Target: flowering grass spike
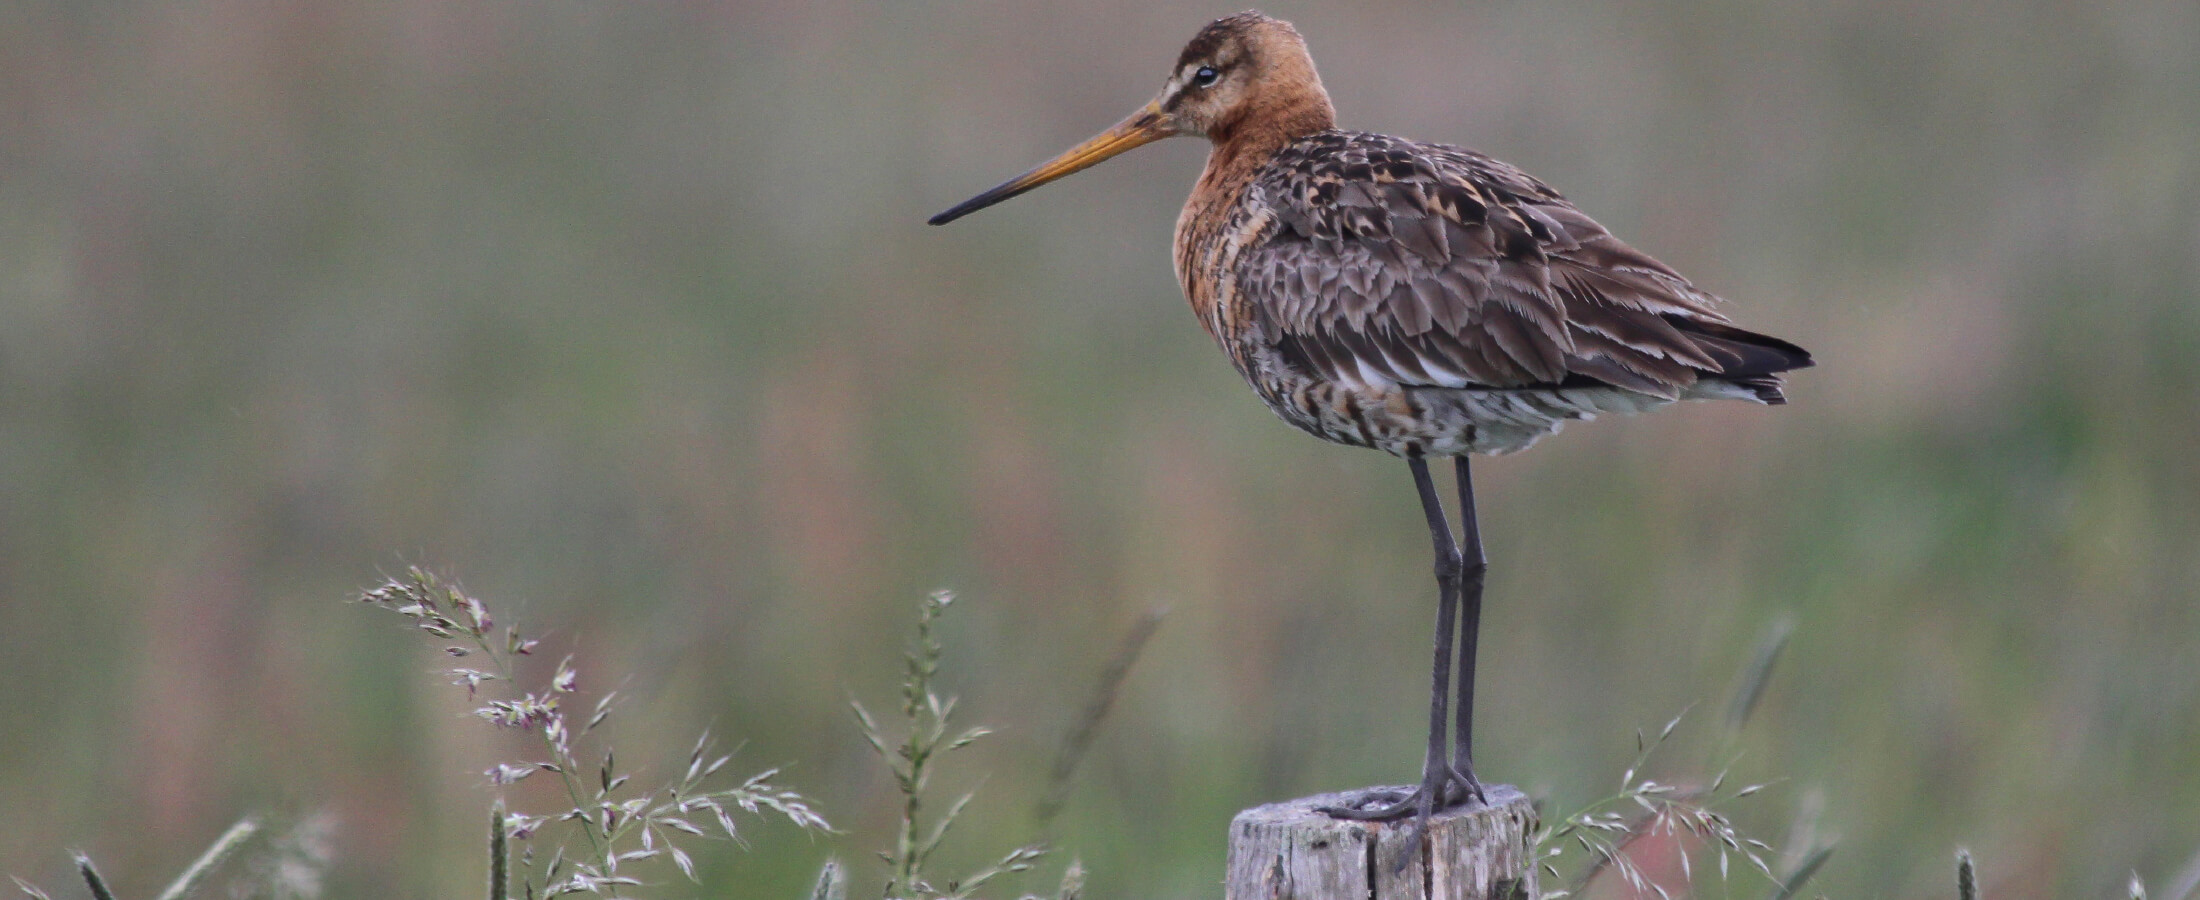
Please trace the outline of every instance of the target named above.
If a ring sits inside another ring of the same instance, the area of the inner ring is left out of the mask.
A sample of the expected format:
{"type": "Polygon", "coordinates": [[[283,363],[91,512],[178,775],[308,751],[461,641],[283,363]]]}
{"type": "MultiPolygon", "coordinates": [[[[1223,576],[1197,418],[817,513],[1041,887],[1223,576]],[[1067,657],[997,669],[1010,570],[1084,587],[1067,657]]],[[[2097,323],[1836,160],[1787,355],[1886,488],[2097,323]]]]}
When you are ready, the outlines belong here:
{"type": "MultiPolygon", "coordinates": [[[[734,811],[756,816],[772,814],[808,831],[831,831],[831,826],[802,794],[775,784],[778,768],[756,773],[730,787],[712,788],[733,757],[715,754],[708,731],[697,738],[680,778],[646,792],[629,788],[633,773],[621,769],[607,744],[597,765],[585,765],[575,740],[592,734],[608,718],[618,692],[606,692],[594,704],[577,736],[566,715],[567,701],[577,701],[582,679],[570,655],[561,660],[547,683],[531,691],[516,684],[517,658],[531,655],[540,644],[513,625],[499,632],[487,605],[452,581],[416,566],[361,595],[360,600],[404,615],[422,631],[444,642],[448,657],[487,661],[449,670],[453,685],[465,688],[470,700],[489,692],[474,714],[497,726],[536,733],[542,742],[543,759],[500,762],[484,772],[489,783],[501,787],[544,772],[559,779],[571,804],[564,810],[539,815],[516,811],[502,813],[492,844],[491,871],[504,872],[506,839],[521,842],[518,886],[527,900],[580,893],[612,897],[645,883],[634,874],[638,865],[664,860],[694,881],[694,860],[680,844],[690,838],[718,836],[741,842],[734,811]]],[[[498,876],[494,893],[505,893],[513,885],[498,876]]]]}

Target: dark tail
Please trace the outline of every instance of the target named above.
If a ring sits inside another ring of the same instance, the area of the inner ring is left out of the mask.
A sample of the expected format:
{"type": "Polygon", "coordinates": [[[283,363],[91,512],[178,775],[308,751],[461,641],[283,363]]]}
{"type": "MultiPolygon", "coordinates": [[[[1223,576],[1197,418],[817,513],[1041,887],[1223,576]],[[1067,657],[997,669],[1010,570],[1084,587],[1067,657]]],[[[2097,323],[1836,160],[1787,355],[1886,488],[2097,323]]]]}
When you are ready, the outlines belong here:
{"type": "Polygon", "coordinates": [[[1668,315],[1663,317],[1677,329],[1689,335],[1697,345],[1720,364],[1720,369],[1707,375],[1750,390],[1758,400],[1769,405],[1786,403],[1779,373],[1814,366],[1814,361],[1807,350],[1786,341],[1719,323],[1668,315]]]}

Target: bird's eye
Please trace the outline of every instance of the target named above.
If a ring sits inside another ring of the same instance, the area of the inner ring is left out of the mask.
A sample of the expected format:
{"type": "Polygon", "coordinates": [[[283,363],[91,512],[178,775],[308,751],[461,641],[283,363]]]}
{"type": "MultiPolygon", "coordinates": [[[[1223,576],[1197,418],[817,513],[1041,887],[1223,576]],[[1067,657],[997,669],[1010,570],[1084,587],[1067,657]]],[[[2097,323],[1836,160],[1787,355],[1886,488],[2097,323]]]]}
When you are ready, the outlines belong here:
{"type": "Polygon", "coordinates": [[[1220,73],[1213,67],[1200,67],[1194,74],[1191,80],[1191,86],[1198,88],[1204,88],[1210,86],[1219,79],[1220,73]]]}

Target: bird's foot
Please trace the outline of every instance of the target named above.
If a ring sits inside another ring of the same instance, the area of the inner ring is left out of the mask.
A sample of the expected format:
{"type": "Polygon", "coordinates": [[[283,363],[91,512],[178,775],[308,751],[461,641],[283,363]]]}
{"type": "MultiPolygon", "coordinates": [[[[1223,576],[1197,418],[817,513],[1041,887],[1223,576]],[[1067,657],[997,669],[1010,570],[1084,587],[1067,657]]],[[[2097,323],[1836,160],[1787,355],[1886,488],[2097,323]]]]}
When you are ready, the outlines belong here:
{"type": "Polygon", "coordinates": [[[1425,776],[1421,785],[1410,789],[1386,788],[1369,791],[1348,805],[1324,807],[1318,811],[1336,818],[1360,821],[1388,821],[1416,814],[1424,824],[1434,811],[1463,805],[1470,800],[1486,805],[1487,801],[1481,785],[1471,772],[1448,767],[1433,767],[1425,776]]]}
{"type": "Polygon", "coordinates": [[[1473,773],[1472,764],[1464,760],[1456,760],[1449,769],[1458,787],[1463,789],[1459,802],[1463,804],[1468,796],[1483,807],[1489,805],[1482,785],[1473,773]]]}

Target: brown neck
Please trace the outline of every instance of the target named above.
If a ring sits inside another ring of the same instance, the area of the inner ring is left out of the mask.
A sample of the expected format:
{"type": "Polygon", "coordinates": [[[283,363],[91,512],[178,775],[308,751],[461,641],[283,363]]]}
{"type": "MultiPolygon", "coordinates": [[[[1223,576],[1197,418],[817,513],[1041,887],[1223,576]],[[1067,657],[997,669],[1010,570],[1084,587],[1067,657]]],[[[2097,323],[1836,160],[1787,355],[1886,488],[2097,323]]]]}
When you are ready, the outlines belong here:
{"type": "Polygon", "coordinates": [[[1287,108],[1262,110],[1257,114],[1244,116],[1213,129],[1208,134],[1218,155],[1266,157],[1299,138],[1336,127],[1334,111],[1325,95],[1317,91],[1295,98],[1287,108]]]}
{"type": "Polygon", "coordinates": [[[1196,261],[1211,240],[1218,236],[1230,213],[1261,169],[1282,149],[1299,138],[1334,128],[1334,115],[1325,95],[1316,94],[1288,114],[1247,117],[1229,127],[1210,130],[1211,150],[1204,169],[1177,222],[1177,271],[1196,307],[1200,304],[1206,284],[1196,277],[1201,270],[1196,261]]]}
{"type": "Polygon", "coordinates": [[[1300,138],[1335,127],[1334,112],[1325,95],[1316,92],[1300,98],[1289,108],[1246,117],[1208,132],[1213,146],[1200,182],[1211,190],[1240,186],[1281,149],[1300,138]]]}

